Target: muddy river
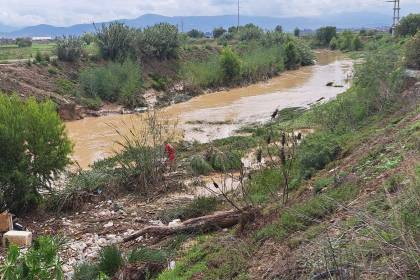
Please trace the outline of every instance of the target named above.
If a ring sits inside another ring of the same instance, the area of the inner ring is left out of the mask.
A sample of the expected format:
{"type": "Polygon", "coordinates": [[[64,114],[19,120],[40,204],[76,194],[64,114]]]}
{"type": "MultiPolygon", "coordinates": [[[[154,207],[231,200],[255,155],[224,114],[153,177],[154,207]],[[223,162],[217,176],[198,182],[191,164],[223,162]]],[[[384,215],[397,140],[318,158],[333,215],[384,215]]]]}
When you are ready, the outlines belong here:
{"type": "MultiPolygon", "coordinates": [[[[276,108],[297,107],[305,107],[321,98],[329,99],[346,90],[349,86],[349,82],[352,75],[352,61],[339,53],[325,51],[317,53],[317,65],[305,67],[298,70],[286,72],[277,77],[267,81],[245,87],[198,96],[186,102],[173,105],[162,110],[166,118],[177,120],[179,128],[182,128],[185,139],[203,142],[226,137],[233,135],[238,128],[246,124],[266,121],[276,108]],[[327,82],[333,82],[341,87],[326,87],[327,82]]],[[[140,117],[135,115],[109,115],[102,117],[85,119],[66,123],[69,135],[75,145],[73,157],[81,166],[85,168],[95,161],[111,155],[119,147],[115,143],[120,137],[116,131],[116,128],[123,130],[140,124],[140,117]]]]}

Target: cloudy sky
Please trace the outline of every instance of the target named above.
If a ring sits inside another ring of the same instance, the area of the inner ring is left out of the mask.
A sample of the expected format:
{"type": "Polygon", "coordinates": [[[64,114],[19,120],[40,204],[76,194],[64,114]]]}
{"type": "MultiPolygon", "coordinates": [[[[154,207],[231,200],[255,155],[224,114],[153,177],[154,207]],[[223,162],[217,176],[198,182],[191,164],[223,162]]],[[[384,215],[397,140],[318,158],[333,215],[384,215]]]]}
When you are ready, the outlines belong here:
{"type": "MultiPolygon", "coordinates": [[[[50,24],[64,26],[80,23],[87,23],[105,21],[124,18],[134,18],[146,13],[155,13],[169,16],[182,15],[211,15],[234,14],[236,10],[237,0],[0,0],[0,23],[15,26],[25,26],[39,24],[50,24]]],[[[391,13],[391,4],[381,0],[241,0],[241,9],[243,14],[252,15],[279,16],[307,16],[320,15],[329,13],[363,11],[385,13],[391,13]]],[[[404,14],[415,11],[420,12],[420,0],[401,0],[404,14]]]]}

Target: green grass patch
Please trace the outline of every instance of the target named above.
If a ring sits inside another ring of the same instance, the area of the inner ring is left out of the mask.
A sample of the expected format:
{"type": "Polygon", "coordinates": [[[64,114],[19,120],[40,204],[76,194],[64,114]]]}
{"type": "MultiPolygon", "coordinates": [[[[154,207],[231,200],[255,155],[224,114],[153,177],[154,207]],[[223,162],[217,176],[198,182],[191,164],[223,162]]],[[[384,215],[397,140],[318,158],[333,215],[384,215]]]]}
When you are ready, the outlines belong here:
{"type": "Polygon", "coordinates": [[[333,212],[338,207],[340,203],[344,203],[355,197],[358,191],[358,187],[351,185],[342,185],[330,190],[329,190],[323,195],[316,196],[302,203],[295,204],[283,212],[280,216],[278,221],[263,228],[257,232],[255,236],[258,241],[266,238],[274,238],[279,240],[283,240],[292,233],[297,231],[304,230],[333,212]]]}

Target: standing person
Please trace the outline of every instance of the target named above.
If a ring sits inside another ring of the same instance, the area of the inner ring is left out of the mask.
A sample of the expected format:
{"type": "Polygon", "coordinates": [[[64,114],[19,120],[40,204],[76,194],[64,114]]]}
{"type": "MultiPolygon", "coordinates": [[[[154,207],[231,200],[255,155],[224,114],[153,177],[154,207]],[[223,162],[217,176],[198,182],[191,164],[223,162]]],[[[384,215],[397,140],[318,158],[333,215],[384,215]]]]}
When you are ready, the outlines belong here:
{"type": "Polygon", "coordinates": [[[175,163],[175,159],[176,151],[174,147],[169,143],[166,143],[165,146],[165,150],[168,156],[168,161],[171,169],[172,169],[175,163]]]}

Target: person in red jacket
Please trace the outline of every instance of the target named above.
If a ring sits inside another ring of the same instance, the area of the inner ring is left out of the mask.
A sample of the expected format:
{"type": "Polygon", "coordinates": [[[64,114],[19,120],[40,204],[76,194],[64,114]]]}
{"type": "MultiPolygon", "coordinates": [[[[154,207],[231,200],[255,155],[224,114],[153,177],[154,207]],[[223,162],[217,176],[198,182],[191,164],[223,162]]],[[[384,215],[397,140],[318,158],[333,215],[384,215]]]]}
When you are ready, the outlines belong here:
{"type": "Polygon", "coordinates": [[[171,144],[167,143],[165,145],[165,150],[168,156],[168,161],[169,163],[171,168],[172,168],[175,162],[175,159],[176,153],[175,149],[171,144]]]}

